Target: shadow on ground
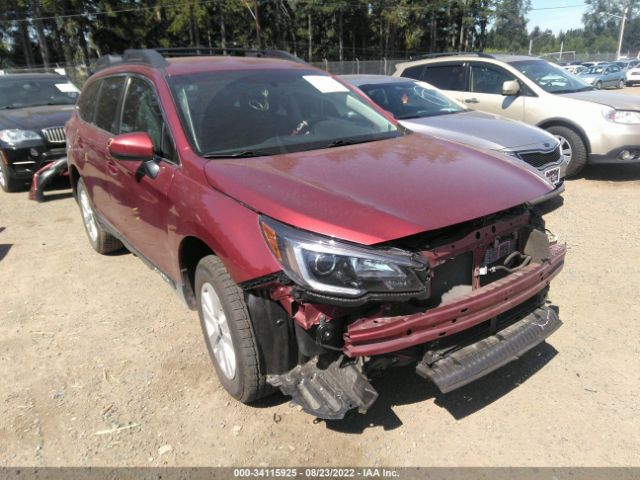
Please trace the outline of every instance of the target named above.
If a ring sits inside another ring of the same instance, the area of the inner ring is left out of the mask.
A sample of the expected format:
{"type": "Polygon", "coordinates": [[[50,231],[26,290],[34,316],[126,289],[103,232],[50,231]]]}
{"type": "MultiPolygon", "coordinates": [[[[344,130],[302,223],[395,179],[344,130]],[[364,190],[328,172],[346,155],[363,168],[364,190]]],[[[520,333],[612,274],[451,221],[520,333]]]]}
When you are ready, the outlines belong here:
{"type": "Polygon", "coordinates": [[[546,343],[542,343],[524,355],[519,359],[468,385],[445,395],[440,392],[434,384],[423,379],[416,374],[413,366],[389,371],[383,376],[371,382],[380,396],[366,414],[360,414],[355,411],[349,412],[343,421],[326,421],[327,428],[338,432],[357,434],[369,428],[382,426],[385,430],[392,430],[403,425],[402,421],[393,411],[393,406],[412,404],[425,401],[433,398],[436,405],[447,410],[455,419],[460,420],[486,407],[510,392],[536,373],[557,355],[557,349],[546,343]]]}
{"type": "Polygon", "coordinates": [[[583,176],[586,180],[605,181],[619,182],[636,181],[640,180],[640,164],[636,164],[616,165],[591,165],[586,168],[583,176]]]}
{"type": "MultiPolygon", "coordinates": [[[[1,261],[5,258],[12,246],[12,244],[0,244],[0,261],[1,261]]],[[[0,232],[1,232],[3,228],[0,230],[0,232]]]]}

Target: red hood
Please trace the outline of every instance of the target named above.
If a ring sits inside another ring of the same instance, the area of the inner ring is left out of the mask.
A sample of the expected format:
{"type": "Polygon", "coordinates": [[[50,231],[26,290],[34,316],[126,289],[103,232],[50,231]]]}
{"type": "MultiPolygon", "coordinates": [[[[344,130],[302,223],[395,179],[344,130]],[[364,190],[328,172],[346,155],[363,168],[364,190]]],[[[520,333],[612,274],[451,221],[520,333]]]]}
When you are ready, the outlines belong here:
{"type": "Polygon", "coordinates": [[[206,176],[212,186],[254,209],[282,222],[307,230],[363,244],[373,244],[443,227],[477,218],[527,202],[548,193],[552,187],[534,173],[519,167],[507,158],[438,139],[413,134],[394,139],[347,146],[267,157],[208,161],[205,167],[206,176]]]}

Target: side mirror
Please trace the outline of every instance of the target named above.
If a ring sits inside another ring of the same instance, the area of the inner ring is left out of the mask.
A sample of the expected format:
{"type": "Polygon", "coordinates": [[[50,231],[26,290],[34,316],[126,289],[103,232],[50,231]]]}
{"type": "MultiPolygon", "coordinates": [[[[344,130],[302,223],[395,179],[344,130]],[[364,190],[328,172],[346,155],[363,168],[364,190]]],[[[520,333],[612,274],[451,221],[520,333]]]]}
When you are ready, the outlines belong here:
{"type": "Polygon", "coordinates": [[[154,148],[152,140],[146,132],[133,132],[119,135],[111,139],[108,145],[108,149],[112,157],[119,160],[128,161],[149,161],[154,159],[154,148]]]}
{"type": "Polygon", "coordinates": [[[515,96],[519,94],[520,92],[520,85],[518,81],[514,80],[510,81],[505,81],[502,86],[502,95],[507,96],[515,96]]]}

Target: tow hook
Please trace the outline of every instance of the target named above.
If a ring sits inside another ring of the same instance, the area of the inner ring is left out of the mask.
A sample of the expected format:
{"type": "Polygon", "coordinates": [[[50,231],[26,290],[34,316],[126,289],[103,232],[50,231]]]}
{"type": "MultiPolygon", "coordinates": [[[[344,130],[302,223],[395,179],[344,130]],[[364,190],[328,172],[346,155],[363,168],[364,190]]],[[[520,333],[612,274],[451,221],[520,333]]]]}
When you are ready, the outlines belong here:
{"type": "Polygon", "coordinates": [[[379,396],[362,371],[362,367],[354,363],[340,366],[344,357],[339,358],[324,368],[318,367],[318,357],[314,357],[303,365],[298,365],[288,372],[280,375],[267,375],[267,382],[273,386],[278,387],[284,394],[292,397],[292,403],[299,406],[307,413],[323,419],[342,419],[349,410],[356,408],[364,414],[379,396]]]}

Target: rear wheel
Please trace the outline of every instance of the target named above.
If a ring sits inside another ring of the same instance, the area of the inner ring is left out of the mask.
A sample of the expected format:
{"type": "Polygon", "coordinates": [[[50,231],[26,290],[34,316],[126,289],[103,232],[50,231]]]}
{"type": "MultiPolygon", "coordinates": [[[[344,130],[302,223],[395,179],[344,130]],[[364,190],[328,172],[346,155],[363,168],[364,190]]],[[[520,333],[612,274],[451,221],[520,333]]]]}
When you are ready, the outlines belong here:
{"type": "Polygon", "coordinates": [[[570,128],[562,126],[551,126],[546,130],[556,137],[560,143],[562,151],[567,162],[567,177],[573,177],[578,175],[582,170],[586,164],[587,160],[587,152],[585,144],[579,134],[570,128]]]}
{"type": "Polygon", "coordinates": [[[214,255],[209,255],[200,260],[195,270],[195,290],[200,321],[206,345],[220,382],[227,392],[239,401],[247,403],[258,399],[274,391],[266,382],[264,367],[260,363],[258,340],[255,335],[242,289],[232,280],[223,263],[214,255]]]}
{"type": "Polygon", "coordinates": [[[95,213],[85,186],[83,180],[80,179],[77,186],[77,196],[82,216],[83,224],[88,238],[91,245],[98,253],[105,254],[121,249],[123,246],[119,240],[109,233],[105,231],[96,218],[95,213]]]}
{"type": "Polygon", "coordinates": [[[623,80],[619,80],[617,87],[619,89],[623,89],[625,85],[625,81],[623,80]]]}

